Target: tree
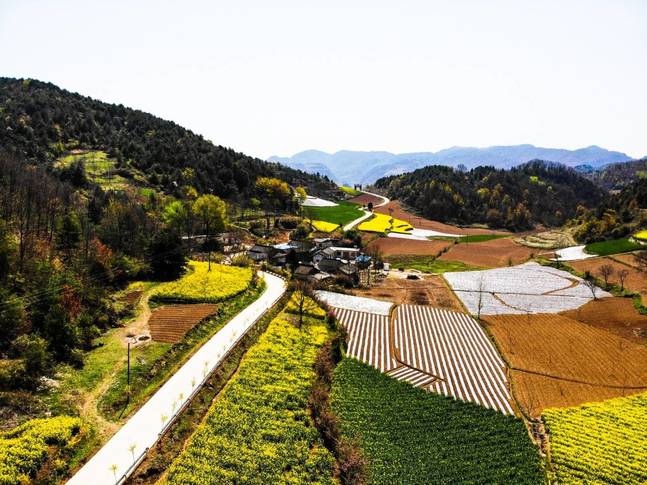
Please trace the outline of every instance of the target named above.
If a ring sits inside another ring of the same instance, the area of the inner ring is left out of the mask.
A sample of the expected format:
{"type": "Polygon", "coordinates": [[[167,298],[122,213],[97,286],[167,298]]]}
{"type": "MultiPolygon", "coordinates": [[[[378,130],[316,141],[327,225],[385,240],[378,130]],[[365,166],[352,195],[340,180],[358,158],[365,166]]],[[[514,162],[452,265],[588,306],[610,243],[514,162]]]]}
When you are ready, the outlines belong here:
{"type": "Polygon", "coordinates": [[[624,287],[625,281],[627,277],[629,274],[629,270],[625,268],[619,270],[617,274],[619,283],[620,283],[621,287],[621,291],[624,291],[624,287]]]}
{"type": "Polygon", "coordinates": [[[603,279],[606,287],[609,283],[609,279],[615,272],[614,267],[610,264],[605,264],[600,267],[598,271],[599,274],[603,279]]]}
{"type": "Polygon", "coordinates": [[[585,274],[583,281],[584,285],[591,291],[592,296],[594,300],[597,300],[597,293],[596,295],[597,287],[594,279],[589,271],[588,270],[585,274]]]}
{"type": "Polygon", "coordinates": [[[191,204],[191,202],[187,200],[175,200],[166,206],[163,211],[162,216],[163,222],[178,232],[190,238],[193,236],[194,216],[191,204]]]}
{"type": "Polygon", "coordinates": [[[301,186],[295,188],[295,198],[299,204],[302,204],[307,198],[307,194],[305,188],[301,186]]]}
{"type": "Polygon", "coordinates": [[[12,261],[15,251],[15,245],[13,241],[7,224],[0,218],[0,283],[6,281],[10,271],[12,261]]]}
{"type": "Polygon", "coordinates": [[[170,227],[165,227],[152,237],[149,250],[151,270],[155,278],[169,280],[175,279],[182,274],[186,266],[187,252],[178,231],[170,227]]]}
{"type": "Polygon", "coordinates": [[[57,248],[65,254],[66,259],[70,259],[72,253],[78,246],[81,241],[81,233],[82,235],[81,225],[75,212],[68,210],[58,219],[56,236],[57,248]]]}
{"type": "Polygon", "coordinates": [[[15,338],[19,335],[25,316],[22,300],[5,289],[0,286],[0,353],[8,349],[11,345],[15,338]]]}
{"type": "Polygon", "coordinates": [[[43,374],[48,367],[50,360],[48,351],[47,341],[38,335],[21,335],[15,340],[13,348],[14,352],[22,358],[24,362],[26,376],[32,379],[36,378],[43,374]]]}
{"type": "MultiPolygon", "coordinates": [[[[224,201],[218,197],[210,194],[199,197],[193,204],[193,211],[201,224],[206,238],[207,244],[209,244],[212,234],[224,231],[227,223],[226,212],[226,205],[224,201]]],[[[208,271],[211,271],[211,251],[209,251],[209,258],[208,271]]]]}
{"type": "Polygon", "coordinates": [[[296,307],[296,312],[299,317],[298,324],[298,329],[302,328],[304,315],[308,314],[319,307],[313,298],[314,287],[310,282],[302,280],[293,280],[290,285],[293,292],[293,300],[296,307]]]}

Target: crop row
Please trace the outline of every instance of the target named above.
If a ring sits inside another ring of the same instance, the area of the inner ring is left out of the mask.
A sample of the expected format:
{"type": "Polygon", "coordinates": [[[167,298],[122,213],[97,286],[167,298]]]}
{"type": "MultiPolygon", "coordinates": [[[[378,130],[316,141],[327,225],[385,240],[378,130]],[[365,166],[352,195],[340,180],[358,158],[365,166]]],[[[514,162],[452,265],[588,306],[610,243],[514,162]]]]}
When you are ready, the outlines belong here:
{"type": "Polygon", "coordinates": [[[248,352],[241,363],[237,374],[229,381],[208,413],[207,417],[190,439],[186,448],[171,465],[167,481],[172,484],[294,483],[332,483],[334,459],[321,442],[317,430],[312,426],[308,406],[308,397],[314,376],[313,366],[317,352],[327,339],[328,331],[323,320],[307,317],[301,329],[297,328],[290,317],[283,313],[273,320],[259,340],[248,352]]]}
{"type": "Polygon", "coordinates": [[[638,484],[647,483],[647,392],[633,396],[613,399],[604,402],[587,404],[572,408],[558,408],[546,410],[542,416],[549,430],[551,445],[551,456],[557,478],[560,483],[609,483],[638,484]]]}
{"type": "Polygon", "coordinates": [[[0,485],[26,483],[38,470],[47,457],[49,447],[53,445],[65,445],[73,435],[77,434],[80,428],[80,419],[71,417],[61,416],[62,417],[35,419],[31,420],[9,431],[0,433],[0,485]]]}
{"type": "Polygon", "coordinates": [[[207,262],[190,261],[188,272],[179,279],[158,286],[153,292],[151,298],[156,301],[198,303],[215,303],[234,296],[244,291],[250,284],[252,280],[252,269],[211,263],[211,271],[209,271],[207,262]]]}
{"type": "Polygon", "coordinates": [[[542,483],[543,477],[539,456],[531,441],[521,420],[481,406],[428,392],[387,376],[375,369],[354,359],[346,358],[337,366],[333,382],[332,403],[333,409],[341,421],[342,435],[358,441],[369,464],[370,482],[374,484],[467,483],[512,483],[519,484],[542,483]]]}

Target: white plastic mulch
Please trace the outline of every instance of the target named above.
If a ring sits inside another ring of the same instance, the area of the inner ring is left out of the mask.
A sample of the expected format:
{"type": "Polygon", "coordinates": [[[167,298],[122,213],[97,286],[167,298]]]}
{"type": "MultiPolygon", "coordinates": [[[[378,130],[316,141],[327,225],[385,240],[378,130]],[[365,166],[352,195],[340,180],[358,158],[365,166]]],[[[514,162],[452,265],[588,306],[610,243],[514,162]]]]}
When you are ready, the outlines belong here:
{"type": "MultiPolygon", "coordinates": [[[[500,314],[554,313],[578,308],[594,298],[591,291],[584,283],[582,279],[563,271],[533,263],[526,263],[518,266],[481,271],[457,272],[447,273],[443,275],[457,295],[472,314],[478,313],[480,299],[481,315],[500,314]]],[[[596,287],[596,298],[602,298],[612,295],[596,287]]]]}
{"type": "Polygon", "coordinates": [[[381,315],[389,315],[392,303],[372,299],[368,298],[342,294],[321,290],[315,292],[317,298],[331,306],[337,308],[381,315]]]}
{"type": "Polygon", "coordinates": [[[307,196],[306,200],[302,204],[302,206],[323,207],[330,207],[338,205],[337,203],[323,199],[311,196],[307,196]]]}
{"type": "Polygon", "coordinates": [[[388,237],[407,239],[420,240],[428,240],[429,237],[464,237],[464,235],[451,234],[430,230],[414,228],[413,230],[406,233],[398,233],[392,232],[388,234],[388,237]]]}
{"type": "Polygon", "coordinates": [[[553,260],[566,261],[573,261],[586,259],[596,257],[598,255],[586,253],[584,250],[585,246],[583,245],[565,248],[555,251],[555,252],[558,257],[553,260]]]}

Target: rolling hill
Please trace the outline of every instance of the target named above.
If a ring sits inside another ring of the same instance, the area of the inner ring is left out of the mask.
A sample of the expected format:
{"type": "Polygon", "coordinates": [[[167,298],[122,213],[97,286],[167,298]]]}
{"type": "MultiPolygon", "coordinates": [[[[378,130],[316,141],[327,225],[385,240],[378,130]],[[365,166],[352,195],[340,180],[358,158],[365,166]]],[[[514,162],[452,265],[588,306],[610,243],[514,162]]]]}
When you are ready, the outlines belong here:
{"type": "Polygon", "coordinates": [[[172,193],[183,185],[192,185],[200,192],[210,192],[232,201],[250,195],[257,176],[278,177],[293,185],[304,185],[315,193],[331,189],[333,185],[326,179],[278,164],[257,159],[213,143],[199,135],[172,122],[138,110],[104,102],[64,90],[50,83],[24,79],[0,78],[0,145],[3,151],[20,159],[50,166],[60,157],[74,151],[92,150],[105,152],[119,175],[143,185],[172,193]]]}

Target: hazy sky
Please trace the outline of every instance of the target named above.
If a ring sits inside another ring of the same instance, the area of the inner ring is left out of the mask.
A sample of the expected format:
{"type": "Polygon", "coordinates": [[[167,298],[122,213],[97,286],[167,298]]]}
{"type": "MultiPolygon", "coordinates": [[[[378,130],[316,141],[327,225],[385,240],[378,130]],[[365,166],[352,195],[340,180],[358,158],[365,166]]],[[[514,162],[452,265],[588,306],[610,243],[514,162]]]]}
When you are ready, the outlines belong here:
{"type": "Polygon", "coordinates": [[[72,1],[0,0],[0,75],[47,80],[69,90],[140,109],[174,121],[216,142],[257,156],[286,155],[311,147],[333,152],[340,149],[385,150],[399,152],[435,150],[455,145],[483,146],[526,143],[554,147],[575,148],[595,144],[637,156],[647,155],[647,0],[531,1],[379,1],[267,1],[72,1]]]}

